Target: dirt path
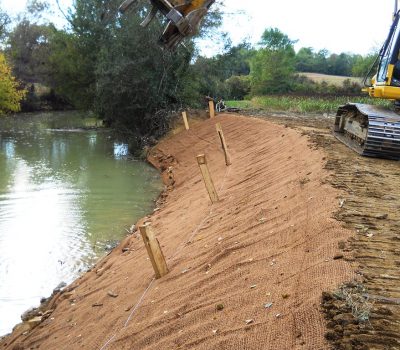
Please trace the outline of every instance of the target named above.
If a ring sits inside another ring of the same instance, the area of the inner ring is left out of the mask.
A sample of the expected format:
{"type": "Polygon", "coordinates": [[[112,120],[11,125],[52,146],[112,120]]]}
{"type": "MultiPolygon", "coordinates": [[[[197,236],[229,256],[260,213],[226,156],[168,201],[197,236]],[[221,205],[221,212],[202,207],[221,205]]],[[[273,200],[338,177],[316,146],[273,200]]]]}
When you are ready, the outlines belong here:
{"type": "Polygon", "coordinates": [[[334,188],[327,182],[333,175],[323,168],[327,162],[326,155],[322,150],[311,149],[308,138],[293,129],[261,120],[226,115],[219,117],[232,153],[233,166],[226,168],[215,129],[215,121],[209,120],[196,126],[193,131],[180,133],[160,143],[153,153],[152,161],[163,169],[165,180],[175,184],[162,197],[163,203],[150,220],[161,243],[171,271],[164,279],[152,281],[152,269],[141,240],[137,234],[132,235],[92,270],[56,296],[49,306],[52,311],[44,321],[30,331],[23,325],[10,336],[0,341],[0,349],[208,349],[328,349],[329,345],[325,339],[326,325],[320,306],[322,292],[335,290],[338,285],[355,277],[350,254],[338,248],[354,234],[332,217],[338,210],[343,191],[334,188]],[[211,206],[194,157],[201,152],[207,153],[212,174],[222,200],[211,206]]]}

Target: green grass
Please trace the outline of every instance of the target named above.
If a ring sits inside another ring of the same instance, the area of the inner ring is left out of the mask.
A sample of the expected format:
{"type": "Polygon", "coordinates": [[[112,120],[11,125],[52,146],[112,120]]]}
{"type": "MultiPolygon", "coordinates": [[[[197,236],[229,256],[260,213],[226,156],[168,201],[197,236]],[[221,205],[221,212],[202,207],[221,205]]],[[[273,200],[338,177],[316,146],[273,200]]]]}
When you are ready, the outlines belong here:
{"type": "Polygon", "coordinates": [[[371,97],[348,97],[344,96],[334,97],[311,97],[289,96],[259,96],[250,100],[240,101],[227,101],[226,104],[229,107],[234,107],[242,109],[259,109],[271,112],[276,112],[283,111],[299,113],[332,113],[336,112],[339,106],[351,102],[370,104],[379,105],[389,107],[393,104],[391,101],[369,98],[371,97]]]}

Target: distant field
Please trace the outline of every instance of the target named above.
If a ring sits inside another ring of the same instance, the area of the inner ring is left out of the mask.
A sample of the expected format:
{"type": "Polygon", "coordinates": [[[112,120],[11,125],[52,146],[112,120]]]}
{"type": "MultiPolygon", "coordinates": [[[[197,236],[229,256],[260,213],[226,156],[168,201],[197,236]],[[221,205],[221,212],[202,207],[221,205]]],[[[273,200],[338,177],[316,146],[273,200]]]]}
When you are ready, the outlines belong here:
{"type": "Polygon", "coordinates": [[[329,84],[341,87],[346,79],[350,79],[351,82],[359,83],[361,86],[363,78],[349,77],[330,75],[328,75],[316,73],[297,73],[301,76],[304,76],[317,83],[321,83],[324,81],[329,84]]]}

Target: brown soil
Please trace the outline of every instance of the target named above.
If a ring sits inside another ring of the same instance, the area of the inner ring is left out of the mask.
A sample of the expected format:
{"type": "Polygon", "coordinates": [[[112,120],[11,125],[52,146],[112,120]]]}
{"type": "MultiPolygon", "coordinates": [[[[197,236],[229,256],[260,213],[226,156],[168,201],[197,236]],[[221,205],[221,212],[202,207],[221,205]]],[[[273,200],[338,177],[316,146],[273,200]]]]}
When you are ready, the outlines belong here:
{"type": "Polygon", "coordinates": [[[400,190],[399,186],[400,162],[362,157],[347,148],[336,140],[330,131],[333,124],[333,119],[319,116],[276,115],[268,118],[276,123],[288,125],[310,137],[316,148],[324,150],[328,160],[325,168],[333,173],[328,182],[345,192],[341,198],[342,207],[335,216],[344,222],[344,226],[356,232],[356,236],[341,244],[345,251],[351,251],[357,267],[358,284],[348,283],[334,293],[324,293],[323,305],[328,321],[329,330],[326,335],[333,345],[334,349],[379,349],[386,350],[400,349],[400,275],[399,271],[400,261],[400,190]],[[347,299],[343,294],[348,295],[347,299]]]}
{"type": "MultiPolygon", "coordinates": [[[[393,183],[390,193],[381,183],[385,181],[367,172],[353,173],[351,168],[365,163],[375,168],[374,161],[361,159],[339,145],[328,135],[290,118],[278,120],[287,124],[301,125],[302,132],[310,135],[314,143],[297,131],[282,125],[252,118],[224,115],[217,118],[222,124],[232,155],[233,165],[226,168],[213,119],[198,124],[189,132],[182,132],[163,141],[152,152],[150,160],[164,171],[163,177],[168,187],[161,197],[156,212],[146,221],[151,221],[168,261],[170,272],[165,278],[153,281],[153,272],[141,239],[137,233],[127,237],[121,245],[65,290],[56,294],[47,306],[48,312],[41,323],[29,330],[26,323],[19,326],[11,335],[0,340],[0,349],[221,349],[329,349],[329,342],[325,339],[326,322],[320,308],[322,291],[334,291],[342,283],[353,279],[356,266],[347,242],[354,234],[333,217],[338,211],[340,199],[347,198],[339,218],[351,218],[371,226],[376,234],[369,239],[359,235],[352,243],[355,254],[371,273],[364,278],[376,286],[370,293],[379,296],[393,296],[396,292],[396,271],[381,267],[383,250],[387,241],[392,243],[384,253],[396,262],[394,243],[397,216],[388,209],[400,192],[393,183]],[[195,160],[196,155],[203,152],[207,155],[212,175],[221,199],[219,203],[211,205],[195,160]],[[391,197],[376,209],[363,202],[373,190],[391,197]],[[359,176],[377,182],[376,189],[351,180],[359,176]],[[343,215],[351,211],[368,211],[367,223],[360,214],[343,215]],[[377,222],[377,215],[384,212],[390,217],[377,222]],[[376,240],[377,246],[371,248],[370,241],[376,240]],[[381,290],[390,286],[387,293],[381,290]],[[342,150],[346,155],[342,160],[342,150]]],[[[387,171],[398,164],[383,162],[382,170],[387,171]]],[[[336,327],[335,340],[345,335],[344,330],[336,327]]],[[[359,333],[360,341],[370,338],[359,333]]]]}

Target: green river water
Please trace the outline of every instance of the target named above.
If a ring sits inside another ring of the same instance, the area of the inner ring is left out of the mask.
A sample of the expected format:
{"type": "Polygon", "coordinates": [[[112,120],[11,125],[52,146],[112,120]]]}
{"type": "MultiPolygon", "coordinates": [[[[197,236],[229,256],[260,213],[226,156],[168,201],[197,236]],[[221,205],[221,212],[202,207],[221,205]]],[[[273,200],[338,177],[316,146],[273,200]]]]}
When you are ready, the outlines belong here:
{"type": "Polygon", "coordinates": [[[70,112],[23,115],[0,118],[0,336],[8,332],[20,321],[20,315],[29,308],[38,305],[41,297],[49,296],[54,288],[61,282],[71,282],[103,255],[112,244],[126,236],[127,231],[134,222],[151,211],[162,186],[158,172],[144,162],[129,160],[127,156],[127,146],[114,140],[111,133],[106,131],[84,130],[75,128],[94,125],[95,120],[70,112]]]}

